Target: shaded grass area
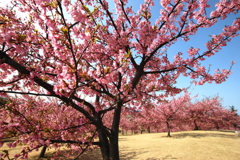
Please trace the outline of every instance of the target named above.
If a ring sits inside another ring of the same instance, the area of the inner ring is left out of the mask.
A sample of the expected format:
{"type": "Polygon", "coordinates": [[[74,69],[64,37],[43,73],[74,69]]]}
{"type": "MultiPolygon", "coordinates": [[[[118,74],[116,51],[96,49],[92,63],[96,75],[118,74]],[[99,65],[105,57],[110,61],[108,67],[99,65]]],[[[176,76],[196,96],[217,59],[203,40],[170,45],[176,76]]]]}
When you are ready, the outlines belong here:
{"type": "MultiPolygon", "coordinates": [[[[167,133],[149,133],[134,135],[127,135],[119,137],[120,152],[120,159],[123,160],[206,160],[210,159],[215,160],[240,160],[240,137],[235,136],[234,131],[185,131],[181,132],[177,132],[171,133],[172,137],[167,137],[167,133]]],[[[101,154],[99,149],[97,149],[92,152],[88,152],[83,155],[78,159],[85,160],[101,160],[101,154]]],[[[30,154],[29,160],[37,160],[40,151],[30,154]]],[[[65,153],[69,151],[63,150],[61,154],[63,160],[68,160],[73,159],[74,155],[69,158],[64,157],[65,153]]],[[[46,156],[47,157],[54,153],[54,149],[52,149],[47,151],[46,156]]],[[[20,148],[14,148],[10,151],[12,155],[14,151],[17,152],[20,148]]],[[[40,160],[47,160],[47,158],[44,158],[40,160]]],[[[1,151],[5,148],[0,148],[1,151]]]]}

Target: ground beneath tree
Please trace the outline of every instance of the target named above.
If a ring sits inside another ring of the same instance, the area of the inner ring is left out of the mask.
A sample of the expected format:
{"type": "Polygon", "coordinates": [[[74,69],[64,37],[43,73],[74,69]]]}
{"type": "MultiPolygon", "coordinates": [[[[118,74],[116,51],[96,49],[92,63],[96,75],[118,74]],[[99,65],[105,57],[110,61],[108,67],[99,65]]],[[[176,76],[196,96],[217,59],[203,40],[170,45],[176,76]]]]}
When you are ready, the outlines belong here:
{"type": "MultiPolygon", "coordinates": [[[[237,137],[234,133],[234,131],[187,131],[185,132],[178,132],[172,133],[172,137],[166,137],[167,133],[157,133],[132,135],[120,136],[119,142],[120,144],[120,159],[123,160],[173,160],[171,159],[181,160],[240,160],[240,137],[237,137]]],[[[101,160],[101,155],[99,150],[95,150],[95,151],[85,154],[79,159],[84,160],[101,160]]],[[[38,153],[33,153],[30,159],[34,159],[38,153]]]]}
{"type": "MultiPolygon", "coordinates": [[[[180,132],[172,133],[172,137],[166,137],[167,133],[157,133],[137,135],[123,136],[120,137],[120,154],[122,160],[171,160],[169,159],[187,160],[240,160],[240,137],[236,137],[233,131],[189,131],[187,132],[180,132]]],[[[93,154],[86,155],[85,160],[99,160],[102,159],[97,157],[100,156],[100,152],[98,150],[98,154],[93,154]]]]}

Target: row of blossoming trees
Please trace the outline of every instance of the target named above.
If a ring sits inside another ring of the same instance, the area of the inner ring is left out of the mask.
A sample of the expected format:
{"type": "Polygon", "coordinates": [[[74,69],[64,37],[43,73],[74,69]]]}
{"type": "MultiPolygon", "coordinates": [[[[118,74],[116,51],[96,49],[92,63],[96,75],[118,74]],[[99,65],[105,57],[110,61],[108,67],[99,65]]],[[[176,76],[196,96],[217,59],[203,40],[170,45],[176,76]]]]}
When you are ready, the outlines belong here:
{"type": "MultiPolygon", "coordinates": [[[[24,147],[20,153],[15,155],[16,158],[28,152],[39,148],[43,146],[48,146],[52,144],[54,147],[58,148],[62,145],[66,145],[70,148],[75,148],[67,154],[71,154],[76,150],[80,150],[84,151],[89,148],[95,148],[94,146],[100,143],[93,140],[97,135],[95,127],[81,115],[76,112],[65,104],[55,99],[47,99],[37,98],[27,95],[20,97],[9,97],[7,99],[0,98],[0,109],[1,113],[0,118],[0,138],[4,140],[0,141],[0,145],[2,146],[6,138],[18,138],[17,140],[7,144],[11,148],[21,144],[29,144],[28,148],[24,147]],[[82,147],[86,145],[88,147],[82,147]]],[[[206,98],[202,100],[193,100],[197,97],[191,97],[189,93],[185,93],[184,95],[166,100],[161,100],[150,103],[146,106],[139,108],[132,106],[127,107],[123,112],[123,114],[120,125],[120,129],[124,135],[130,130],[132,133],[141,132],[145,130],[149,132],[166,132],[169,137],[171,131],[196,130],[202,129],[206,130],[233,129],[240,126],[240,118],[235,111],[223,108],[221,104],[221,100],[218,96],[206,98]]],[[[108,114],[103,117],[103,122],[108,126],[112,125],[109,123],[112,118],[111,114],[108,114]]],[[[8,157],[8,153],[0,154],[4,157],[8,157]]]]}
{"type": "Polygon", "coordinates": [[[179,97],[164,101],[160,101],[155,104],[157,105],[150,105],[148,109],[138,110],[132,111],[132,114],[125,116],[121,119],[121,125],[122,133],[129,131],[133,133],[145,131],[145,130],[150,133],[152,129],[155,132],[168,132],[168,136],[170,136],[170,131],[195,130],[204,130],[235,129],[240,123],[240,118],[237,114],[236,111],[232,111],[223,107],[221,103],[221,99],[217,96],[212,97],[208,97],[201,100],[194,100],[196,96],[191,98],[187,92],[185,95],[179,97]]]}

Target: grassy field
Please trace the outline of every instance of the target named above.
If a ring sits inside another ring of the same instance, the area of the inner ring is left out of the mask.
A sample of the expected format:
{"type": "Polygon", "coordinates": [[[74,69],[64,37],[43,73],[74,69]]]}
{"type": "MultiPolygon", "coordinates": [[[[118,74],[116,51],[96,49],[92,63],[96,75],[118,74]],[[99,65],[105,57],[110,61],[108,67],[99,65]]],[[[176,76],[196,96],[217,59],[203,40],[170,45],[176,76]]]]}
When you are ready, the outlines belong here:
{"type": "MultiPolygon", "coordinates": [[[[120,159],[123,160],[174,160],[172,159],[181,160],[240,160],[240,138],[235,135],[233,131],[187,131],[183,132],[178,132],[172,133],[172,137],[166,137],[167,133],[157,133],[132,135],[120,136],[119,142],[120,148],[120,159]]],[[[101,160],[101,155],[98,149],[93,152],[86,153],[79,159],[84,160],[101,160]]],[[[30,155],[30,160],[34,160],[37,159],[39,152],[35,152],[30,155]]],[[[49,150],[47,155],[49,155],[55,151],[53,150],[49,150]]],[[[17,148],[11,150],[12,154],[18,150],[17,148]]],[[[0,148],[1,151],[5,148],[0,148]]],[[[63,158],[65,160],[67,159],[63,158]]]]}

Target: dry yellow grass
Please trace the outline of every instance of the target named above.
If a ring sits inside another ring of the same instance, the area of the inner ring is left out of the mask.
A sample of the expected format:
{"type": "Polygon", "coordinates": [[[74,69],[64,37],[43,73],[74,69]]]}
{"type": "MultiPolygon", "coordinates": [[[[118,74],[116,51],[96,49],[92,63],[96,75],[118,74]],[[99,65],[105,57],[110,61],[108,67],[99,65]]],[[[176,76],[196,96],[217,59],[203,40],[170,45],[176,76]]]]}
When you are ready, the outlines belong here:
{"type": "MultiPolygon", "coordinates": [[[[234,131],[186,131],[184,132],[179,132],[171,133],[172,137],[166,137],[166,133],[158,133],[131,135],[124,136],[120,136],[119,142],[120,148],[120,156],[121,160],[171,160],[169,159],[185,160],[240,160],[240,137],[235,136],[234,131]]],[[[101,160],[101,155],[99,150],[95,150],[94,152],[85,153],[80,159],[83,160],[101,160]]],[[[30,160],[36,159],[39,153],[35,152],[30,155],[30,160]]],[[[48,154],[52,154],[53,150],[48,152],[48,154]]],[[[11,151],[16,153],[16,149],[11,151]]],[[[4,148],[0,148],[1,151],[4,148]]]]}
{"type": "Polygon", "coordinates": [[[220,160],[240,160],[240,138],[235,136],[233,132],[209,131],[192,131],[188,132],[180,132],[172,133],[172,137],[166,137],[166,133],[154,134],[147,135],[147,134],[128,137],[127,136],[120,140],[121,151],[122,159],[126,159],[151,160],[176,159],[181,160],[207,160],[211,159],[220,160]]]}

